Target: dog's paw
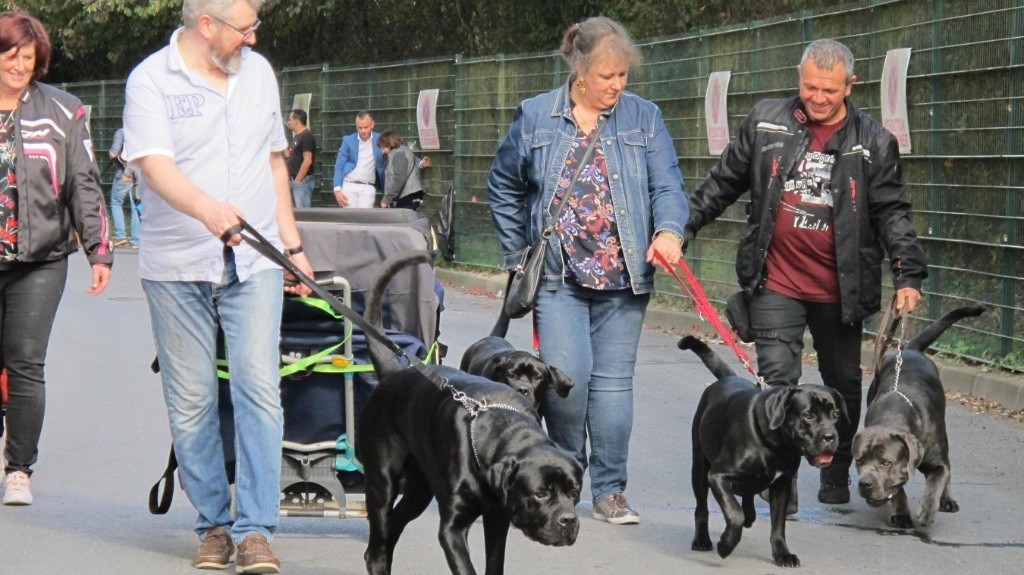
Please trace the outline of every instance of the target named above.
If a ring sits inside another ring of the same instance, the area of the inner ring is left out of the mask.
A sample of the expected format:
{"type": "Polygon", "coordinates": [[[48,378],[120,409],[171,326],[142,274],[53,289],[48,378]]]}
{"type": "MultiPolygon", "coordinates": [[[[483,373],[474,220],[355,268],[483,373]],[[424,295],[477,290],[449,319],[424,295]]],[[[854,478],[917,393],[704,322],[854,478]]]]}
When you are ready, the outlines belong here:
{"type": "Polygon", "coordinates": [[[889,522],[891,526],[901,529],[909,529],[914,527],[913,521],[909,515],[899,514],[895,514],[890,517],[889,522]]]}
{"type": "Polygon", "coordinates": [[[798,567],[801,565],[797,555],[790,553],[780,553],[772,556],[776,565],[782,567],[798,567]]]}
{"type": "Polygon", "coordinates": [[[921,527],[926,527],[932,525],[935,520],[935,511],[936,510],[922,506],[918,508],[917,517],[917,524],[921,527]]]}
{"type": "Polygon", "coordinates": [[[738,544],[739,538],[728,538],[724,532],[718,543],[717,548],[718,555],[723,559],[729,556],[738,544]]]}
{"type": "Polygon", "coordinates": [[[957,502],[951,498],[946,499],[941,499],[940,504],[939,511],[949,513],[954,513],[959,512],[960,508],[957,502]]]}
{"type": "Polygon", "coordinates": [[[706,535],[695,537],[691,545],[691,550],[705,552],[713,550],[713,544],[709,536],[706,535]]]}

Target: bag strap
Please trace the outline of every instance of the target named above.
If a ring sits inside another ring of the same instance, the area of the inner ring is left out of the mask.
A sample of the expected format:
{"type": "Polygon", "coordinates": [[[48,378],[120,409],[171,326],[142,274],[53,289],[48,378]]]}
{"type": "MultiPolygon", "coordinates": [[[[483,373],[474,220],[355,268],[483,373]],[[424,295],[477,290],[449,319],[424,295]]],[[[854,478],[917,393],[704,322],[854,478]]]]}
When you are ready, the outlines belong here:
{"type": "Polygon", "coordinates": [[[580,176],[589,162],[599,140],[603,127],[608,122],[604,116],[600,116],[592,134],[592,138],[580,161],[579,166],[569,184],[563,189],[562,198],[555,212],[550,214],[551,218],[549,225],[545,227],[541,234],[546,241],[555,230],[559,219],[568,202],[568,196],[579,179],[580,176]]]}

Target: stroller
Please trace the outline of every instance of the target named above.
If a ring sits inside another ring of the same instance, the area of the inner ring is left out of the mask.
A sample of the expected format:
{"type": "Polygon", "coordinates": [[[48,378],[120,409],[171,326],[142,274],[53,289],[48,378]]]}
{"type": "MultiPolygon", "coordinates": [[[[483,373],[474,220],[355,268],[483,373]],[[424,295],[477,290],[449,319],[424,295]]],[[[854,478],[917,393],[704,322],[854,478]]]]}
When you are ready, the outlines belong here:
{"type": "MultiPolygon", "coordinates": [[[[317,297],[286,298],[282,311],[280,388],[284,417],[281,479],[281,515],[307,517],[365,517],[366,511],[361,495],[363,491],[362,467],[355,457],[356,419],[376,384],[364,334],[317,297]]],[[[363,313],[365,297],[382,262],[397,252],[432,249],[429,220],[411,210],[311,208],[295,210],[302,242],[318,283],[355,311],[363,313]]],[[[384,301],[383,318],[387,336],[409,353],[425,362],[440,362],[443,347],[437,340],[444,293],[429,264],[403,270],[391,283],[384,301]]],[[[234,479],[234,425],[229,389],[230,365],[221,359],[219,406],[222,438],[229,479],[234,479]]],[[[172,499],[174,461],[172,452],[168,468],[150,492],[150,512],[165,513],[172,499]],[[162,482],[164,490],[162,498],[158,495],[162,482]]]]}

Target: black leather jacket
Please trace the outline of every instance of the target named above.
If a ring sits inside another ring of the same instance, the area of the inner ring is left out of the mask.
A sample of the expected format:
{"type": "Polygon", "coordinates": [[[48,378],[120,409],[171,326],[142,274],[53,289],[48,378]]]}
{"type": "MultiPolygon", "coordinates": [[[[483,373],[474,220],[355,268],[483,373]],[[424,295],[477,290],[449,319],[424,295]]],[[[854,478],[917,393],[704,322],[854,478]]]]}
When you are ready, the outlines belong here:
{"type": "Polygon", "coordinates": [[[112,265],[113,256],[108,238],[109,224],[97,168],[93,158],[91,138],[86,128],[82,102],[70,94],[40,82],[31,82],[23,94],[16,118],[20,129],[16,131],[15,142],[17,153],[16,174],[18,193],[18,220],[19,224],[17,261],[24,262],[52,261],[64,258],[82,246],[90,264],[112,265]]]}
{"type": "MultiPolygon", "coordinates": [[[[847,102],[847,123],[828,144],[838,153],[832,176],[835,244],[843,322],[850,323],[859,321],[880,309],[883,247],[889,256],[894,286],[920,289],[927,272],[924,254],[910,219],[910,204],[904,200],[904,188],[897,142],[888,131],[847,102]]],[[[738,134],[690,200],[691,212],[686,228],[687,236],[694,236],[702,227],[711,222],[748,190],[752,192],[746,223],[739,242],[736,265],[740,287],[750,295],[766,282],[765,260],[771,243],[776,216],[784,184],[806,151],[811,138],[800,98],[759,101],[741,124],[738,134]]]]}

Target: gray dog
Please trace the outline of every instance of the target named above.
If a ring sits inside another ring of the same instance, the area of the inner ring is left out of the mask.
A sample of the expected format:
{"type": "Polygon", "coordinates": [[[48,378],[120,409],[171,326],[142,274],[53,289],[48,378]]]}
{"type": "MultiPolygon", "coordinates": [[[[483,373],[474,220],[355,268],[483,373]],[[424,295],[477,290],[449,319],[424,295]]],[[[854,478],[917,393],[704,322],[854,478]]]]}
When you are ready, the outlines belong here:
{"type": "Polygon", "coordinates": [[[859,478],[857,491],[873,507],[892,501],[894,511],[889,523],[901,529],[914,527],[904,486],[918,468],[926,477],[926,489],[917,512],[918,525],[932,525],[937,511],[956,512],[960,509],[950,490],[950,466],[948,441],[945,423],[945,396],[938,370],[932,360],[923,353],[943,332],[960,319],[977,316],[985,310],[982,306],[970,306],[953,310],[912,339],[903,347],[899,379],[896,383],[897,353],[891,352],[885,356],[868,392],[868,407],[863,428],[855,436],[852,449],[859,478]]]}
{"type": "Polygon", "coordinates": [[[490,335],[472,344],[465,352],[461,360],[460,369],[468,373],[509,385],[531,401],[535,409],[539,409],[540,403],[546,388],[551,385],[560,397],[567,397],[573,385],[572,380],[560,370],[546,364],[529,352],[517,350],[504,337],[507,332],[509,318],[502,313],[490,335]]]}
{"type": "Polygon", "coordinates": [[[743,528],[751,526],[756,518],[753,496],[768,487],[771,523],[770,539],[774,561],[780,567],[796,567],[800,565],[798,557],[790,552],[785,539],[785,520],[791,482],[803,455],[811,465],[821,468],[830,464],[838,445],[836,424],[840,417],[847,418],[845,404],[838,392],[820,385],[785,386],[759,390],[752,381],[738,377],[705,343],[689,335],[679,341],[679,348],[693,350],[717,379],[702,394],[694,417],[692,434],[693,448],[692,481],[696,501],[694,551],[711,551],[712,545],[708,528],[709,513],[707,499],[709,487],[721,507],[727,524],[716,549],[723,559],[732,552],[740,540],[743,528]],[[736,500],[737,495],[742,497],[742,507],[736,500]]]}

